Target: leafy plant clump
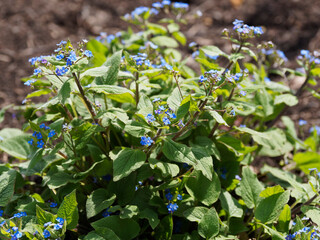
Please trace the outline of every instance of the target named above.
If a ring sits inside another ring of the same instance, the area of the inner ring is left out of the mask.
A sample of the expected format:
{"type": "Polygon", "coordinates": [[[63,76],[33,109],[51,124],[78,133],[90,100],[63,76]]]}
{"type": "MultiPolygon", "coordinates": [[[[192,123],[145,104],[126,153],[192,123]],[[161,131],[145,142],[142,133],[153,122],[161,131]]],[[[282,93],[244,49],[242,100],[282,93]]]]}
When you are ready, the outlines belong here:
{"type": "Polygon", "coordinates": [[[297,60],[300,68],[296,70],[285,68],[286,56],[271,43],[258,41],[265,30],[261,27],[249,26],[240,20],[234,20],[232,29],[225,29],[222,35],[233,46],[229,54],[214,46],[201,46],[194,42],[188,44],[189,54],[185,55],[188,41],[180,29],[186,22],[189,4],[165,0],[148,7],[139,7],[122,18],[142,30],[136,33],[131,29],[112,35],[102,33],[98,38],[73,44],[69,41],[61,41],[52,55],[30,58],[34,71],[33,76],[24,79],[24,84],[35,90],[27,95],[22,106],[17,107],[27,120],[22,129],[5,128],[0,131],[0,150],[11,156],[8,163],[0,164],[0,234],[2,239],[80,239],[84,240],[176,239],[319,239],[320,211],[318,207],[320,184],[319,126],[313,126],[306,136],[307,121],[301,119],[297,124],[285,115],[288,108],[297,104],[303,91],[309,91],[318,99],[320,94],[309,85],[315,85],[320,73],[320,53],[303,50],[297,60]],[[296,91],[289,88],[289,81],[296,76],[304,78],[304,84],[296,91]],[[31,100],[41,95],[40,101],[31,100]]]}

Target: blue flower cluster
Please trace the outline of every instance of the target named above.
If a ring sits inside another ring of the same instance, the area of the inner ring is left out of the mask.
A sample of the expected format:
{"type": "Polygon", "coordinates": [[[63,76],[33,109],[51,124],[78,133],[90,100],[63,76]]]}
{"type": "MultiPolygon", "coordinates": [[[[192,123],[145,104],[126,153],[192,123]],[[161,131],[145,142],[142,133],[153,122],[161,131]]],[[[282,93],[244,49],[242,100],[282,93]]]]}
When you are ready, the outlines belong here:
{"type": "Polygon", "coordinates": [[[241,20],[235,19],[233,23],[234,27],[233,28],[235,31],[239,33],[242,38],[249,38],[253,37],[257,35],[258,36],[263,34],[264,33],[261,27],[250,26],[246,24],[241,20]]]}
{"type": "Polygon", "coordinates": [[[58,204],[54,202],[51,202],[50,205],[51,208],[53,208],[57,207],[58,204]]]}
{"type": "MultiPolygon", "coordinates": [[[[38,140],[37,143],[37,147],[39,148],[43,148],[44,145],[43,136],[41,132],[34,131],[32,135],[32,136],[38,140]]],[[[49,131],[48,136],[48,138],[52,138],[56,134],[55,130],[51,130],[50,129],[51,128],[47,126],[43,123],[39,125],[40,128],[44,130],[49,130],[51,131],[49,131]]],[[[33,145],[34,141],[34,139],[31,139],[27,142],[31,145],[33,145]]]]}
{"type": "Polygon", "coordinates": [[[20,212],[15,214],[14,214],[12,218],[10,219],[16,218],[20,218],[26,216],[27,216],[26,212],[20,212]]]}
{"type": "Polygon", "coordinates": [[[309,132],[312,133],[315,131],[316,131],[317,135],[320,135],[320,126],[314,126],[310,128],[309,132]]]}
{"type": "Polygon", "coordinates": [[[270,56],[277,57],[281,59],[285,62],[289,61],[288,60],[283,51],[274,49],[270,49],[266,50],[267,49],[263,49],[262,48],[261,53],[267,55],[265,56],[270,56]]]}
{"type": "Polygon", "coordinates": [[[171,213],[172,213],[178,209],[178,207],[177,203],[169,203],[167,206],[168,212],[171,213]]]}
{"type": "Polygon", "coordinates": [[[104,212],[103,210],[102,216],[105,217],[109,217],[112,212],[107,211],[110,209],[108,207],[104,212]]]}
{"type": "Polygon", "coordinates": [[[129,20],[132,19],[132,20],[136,19],[137,16],[142,16],[148,12],[149,12],[150,15],[156,15],[160,12],[158,10],[154,8],[150,8],[143,6],[139,7],[136,8],[136,9],[131,12],[131,14],[127,13],[124,17],[125,20],[129,20]]]}
{"type": "MultiPolygon", "coordinates": [[[[285,238],[287,240],[291,240],[295,239],[295,237],[304,235],[305,236],[311,232],[310,236],[310,240],[319,240],[320,238],[320,233],[319,229],[315,228],[311,229],[310,227],[305,227],[297,231],[292,234],[288,234],[285,238]]],[[[305,239],[304,237],[303,239],[305,239]]]]}
{"type": "Polygon", "coordinates": [[[32,79],[28,80],[23,84],[30,87],[31,86],[33,86],[31,85],[37,81],[38,80],[32,79]]]}
{"type": "Polygon", "coordinates": [[[308,61],[310,63],[320,64],[320,59],[314,56],[320,56],[320,53],[316,51],[313,52],[315,53],[312,53],[308,50],[301,50],[300,52],[300,56],[298,56],[298,59],[308,61]]]}
{"type": "Polygon", "coordinates": [[[40,64],[40,63],[45,64],[48,62],[45,58],[51,57],[49,56],[41,56],[39,57],[33,57],[28,60],[32,66],[34,66],[40,64]]]}
{"type": "Polygon", "coordinates": [[[19,230],[18,227],[15,226],[15,227],[10,228],[5,231],[9,233],[10,233],[11,239],[11,240],[15,240],[20,238],[22,237],[22,233],[19,231],[17,230],[19,230]]]}
{"type": "MultiPolygon", "coordinates": [[[[44,229],[45,228],[53,226],[53,230],[57,231],[63,228],[64,222],[65,224],[65,219],[61,218],[62,217],[57,217],[56,220],[57,223],[48,222],[43,225],[44,229]]],[[[43,237],[45,238],[49,238],[51,235],[50,231],[47,229],[46,228],[43,232],[43,237]]],[[[35,233],[35,234],[36,235],[38,232],[35,233]]]]}
{"type": "Polygon", "coordinates": [[[298,123],[300,127],[301,126],[308,124],[307,123],[307,121],[300,119],[298,123]]]}
{"type": "Polygon", "coordinates": [[[145,53],[139,53],[136,55],[131,55],[131,57],[135,62],[137,66],[142,66],[144,64],[146,66],[150,67],[151,65],[150,59],[149,61],[147,58],[147,54],[145,53]]]}
{"type": "MultiPolygon", "coordinates": [[[[167,0],[163,0],[162,2],[156,2],[151,5],[155,8],[164,8],[165,6],[169,6],[171,5],[171,1],[167,0]]],[[[187,10],[189,8],[189,4],[180,2],[174,2],[172,5],[173,8],[176,9],[183,9],[187,10]]]]}
{"type": "Polygon", "coordinates": [[[141,139],[140,144],[143,146],[151,146],[151,145],[154,141],[149,137],[142,136],[141,139]]]}

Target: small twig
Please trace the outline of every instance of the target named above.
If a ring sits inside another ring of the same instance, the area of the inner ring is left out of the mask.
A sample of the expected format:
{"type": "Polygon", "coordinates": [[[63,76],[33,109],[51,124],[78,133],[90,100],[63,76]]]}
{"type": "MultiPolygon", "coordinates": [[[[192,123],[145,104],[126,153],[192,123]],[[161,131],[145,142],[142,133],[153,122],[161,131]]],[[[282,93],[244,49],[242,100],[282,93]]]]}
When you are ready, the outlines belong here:
{"type": "Polygon", "coordinates": [[[136,106],[138,106],[139,100],[139,86],[138,82],[139,78],[139,72],[135,72],[135,78],[136,92],[135,96],[136,100],[136,106]]]}
{"type": "Polygon", "coordinates": [[[95,118],[96,115],[91,104],[87,98],[82,87],[78,76],[74,73],[72,73],[72,74],[74,78],[81,95],[82,99],[83,99],[86,106],[94,122],[97,123],[97,120],[95,118]]]}

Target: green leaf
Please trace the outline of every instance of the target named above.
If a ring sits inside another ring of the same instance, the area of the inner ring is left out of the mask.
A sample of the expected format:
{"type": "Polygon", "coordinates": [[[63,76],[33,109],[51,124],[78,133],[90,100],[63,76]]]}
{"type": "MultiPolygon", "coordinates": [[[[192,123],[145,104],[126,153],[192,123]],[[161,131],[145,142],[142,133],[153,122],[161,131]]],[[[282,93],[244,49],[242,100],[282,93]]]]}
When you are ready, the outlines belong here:
{"type": "Polygon", "coordinates": [[[62,104],[65,104],[66,100],[70,97],[71,88],[70,83],[69,81],[66,81],[62,86],[59,91],[58,93],[58,97],[62,104]]]}
{"type": "Polygon", "coordinates": [[[217,213],[215,209],[214,208],[210,208],[204,215],[202,219],[199,224],[198,229],[198,233],[204,238],[209,239],[217,235],[218,235],[220,227],[219,222],[219,218],[217,213]]]}
{"type": "Polygon", "coordinates": [[[38,224],[43,225],[48,222],[55,222],[56,216],[53,214],[44,210],[40,207],[37,204],[36,206],[36,212],[37,220],[38,224]]]}
{"type": "Polygon", "coordinates": [[[170,215],[165,216],[161,221],[157,228],[155,229],[155,233],[154,238],[157,240],[167,240],[171,239],[173,230],[173,221],[171,213],[170,215]]]}
{"type": "Polygon", "coordinates": [[[238,201],[234,199],[228,191],[224,190],[221,193],[220,197],[222,208],[228,212],[229,216],[227,217],[231,218],[232,217],[241,218],[243,214],[243,210],[241,206],[238,202],[238,201]]]}
{"type": "Polygon", "coordinates": [[[106,74],[107,75],[105,75],[101,77],[97,77],[96,80],[95,79],[97,85],[112,85],[117,82],[118,78],[118,75],[120,67],[121,62],[122,50],[119,51],[115,53],[109,58],[108,57],[107,61],[102,65],[109,68],[106,74]]]}
{"type": "MultiPolygon", "coordinates": [[[[221,160],[220,152],[219,151],[215,144],[212,140],[207,137],[203,136],[196,136],[195,141],[195,145],[202,148],[203,149],[209,154],[214,156],[219,160],[221,160]]],[[[193,144],[192,146],[194,146],[193,144]]]]}
{"type": "Polygon", "coordinates": [[[153,169],[159,169],[162,173],[163,177],[167,177],[169,176],[174,177],[178,174],[180,170],[178,165],[161,161],[157,161],[159,160],[153,158],[149,158],[150,167],[153,169]]]}
{"type": "Polygon", "coordinates": [[[197,164],[197,160],[191,150],[191,148],[183,144],[177,143],[170,139],[165,139],[164,141],[163,148],[164,149],[162,149],[165,156],[170,160],[176,162],[182,163],[186,163],[190,165],[194,165],[197,164]]]}
{"type": "Polygon", "coordinates": [[[121,103],[130,103],[135,104],[135,101],[133,93],[129,89],[122,87],[111,85],[99,85],[97,86],[93,86],[88,90],[92,91],[105,94],[107,98],[114,100],[121,103]]]}
{"type": "Polygon", "coordinates": [[[167,98],[167,103],[171,109],[175,110],[179,108],[182,101],[182,99],[180,95],[179,89],[177,88],[175,88],[172,92],[168,99],[167,98]]]}
{"type": "Polygon", "coordinates": [[[87,218],[90,218],[96,215],[105,209],[112,205],[115,200],[116,196],[113,194],[110,198],[110,195],[106,189],[101,188],[92,192],[90,196],[88,198],[86,202],[86,208],[87,218]]]}
{"type": "Polygon", "coordinates": [[[151,39],[151,41],[155,44],[161,47],[165,47],[174,48],[178,47],[179,45],[177,42],[177,41],[170,37],[164,36],[158,36],[151,39]]]}
{"type": "Polygon", "coordinates": [[[277,129],[272,129],[267,131],[263,133],[265,138],[261,138],[259,135],[253,136],[254,140],[263,146],[263,147],[259,153],[262,156],[272,156],[270,157],[279,156],[285,154],[289,152],[293,149],[293,147],[289,141],[287,139],[285,134],[282,129],[276,128],[277,129]]]}
{"type": "Polygon", "coordinates": [[[279,216],[279,219],[277,227],[278,230],[285,233],[289,232],[289,225],[291,218],[291,209],[289,205],[287,203],[281,212],[279,216]]]}
{"type": "Polygon", "coordinates": [[[269,197],[276,194],[281,193],[285,191],[280,185],[275,185],[277,186],[268,187],[262,191],[259,195],[259,196],[264,198],[269,197]]]}
{"type": "Polygon", "coordinates": [[[137,206],[133,205],[127,205],[126,207],[121,210],[120,217],[122,219],[128,218],[132,218],[137,215],[139,214],[139,208],[137,206]]]}
{"type": "Polygon", "coordinates": [[[218,112],[214,111],[209,111],[209,113],[215,120],[217,122],[226,126],[229,126],[225,121],[223,118],[218,112]]]}
{"type": "Polygon", "coordinates": [[[108,48],[103,44],[95,39],[92,39],[87,43],[86,48],[89,50],[91,50],[94,56],[93,61],[95,65],[96,66],[100,66],[105,62],[106,58],[105,56],[106,56],[108,52],[108,48]]]}
{"type": "Polygon", "coordinates": [[[6,206],[10,201],[13,196],[14,192],[15,185],[16,179],[16,171],[14,170],[9,170],[11,171],[2,172],[0,176],[0,206],[6,206]]]}
{"type": "Polygon", "coordinates": [[[210,180],[212,180],[212,176],[213,162],[212,157],[205,151],[203,151],[203,148],[197,148],[193,147],[192,150],[192,152],[196,159],[198,160],[196,166],[195,164],[195,169],[201,171],[204,176],[210,180]]]}
{"type": "Polygon", "coordinates": [[[77,227],[79,217],[78,210],[77,204],[78,205],[76,198],[76,190],[73,190],[71,193],[64,197],[64,199],[58,210],[57,215],[59,217],[66,219],[67,225],[67,229],[71,230],[77,227]]]}
{"type": "Polygon", "coordinates": [[[108,228],[112,230],[121,240],[128,240],[133,239],[138,236],[140,229],[139,225],[133,220],[131,219],[122,219],[118,216],[113,215],[106,218],[103,218],[99,220],[92,223],[93,228],[97,229],[102,228],[108,228]]]}
{"type": "Polygon", "coordinates": [[[203,175],[201,171],[198,171],[194,170],[193,172],[188,178],[186,185],[187,192],[194,198],[198,200],[204,204],[204,205],[209,206],[211,205],[218,200],[220,194],[221,188],[220,182],[218,177],[216,173],[212,170],[212,175],[213,177],[211,181],[203,175]]]}
{"type": "Polygon", "coordinates": [[[227,56],[226,54],[217,47],[215,46],[206,46],[199,48],[206,54],[212,56],[219,56],[217,55],[227,56]]]}
{"type": "Polygon", "coordinates": [[[133,136],[138,138],[144,136],[149,132],[151,131],[151,130],[148,125],[135,121],[130,121],[132,122],[126,123],[124,130],[124,131],[133,136]]]}
{"type": "Polygon", "coordinates": [[[182,32],[175,32],[171,34],[173,35],[172,36],[179,42],[184,46],[186,44],[187,40],[185,36],[182,32]]]}
{"type": "Polygon", "coordinates": [[[122,178],[127,176],[132,172],[138,169],[143,165],[146,160],[146,154],[140,150],[136,150],[129,148],[124,148],[126,149],[122,149],[119,153],[115,154],[114,153],[110,153],[110,157],[113,161],[113,180],[116,181],[120,180],[122,178]]]}
{"type": "Polygon", "coordinates": [[[245,166],[242,171],[242,179],[240,182],[240,192],[239,192],[247,207],[251,209],[257,206],[259,199],[259,195],[260,193],[263,189],[263,187],[256,177],[256,173],[255,175],[248,166],[245,166]]]}
{"type": "Polygon", "coordinates": [[[32,138],[28,135],[24,134],[23,135],[19,135],[8,138],[4,138],[4,140],[0,141],[0,150],[4,151],[5,152],[14,157],[21,159],[26,160],[31,152],[31,147],[29,143],[27,142],[32,138]]]}
{"type": "Polygon", "coordinates": [[[301,209],[304,214],[308,217],[316,224],[319,226],[320,226],[320,209],[318,207],[310,206],[302,206],[301,209]]]}
{"type": "Polygon", "coordinates": [[[183,212],[183,214],[186,218],[187,219],[192,222],[197,222],[199,223],[203,217],[209,210],[208,208],[204,207],[192,207],[183,212]]]}
{"type": "Polygon", "coordinates": [[[119,180],[120,181],[114,182],[110,182],[108,186],[108,191],[116,194],[117,198],[118,204],[122,205],[126,205],[127,204],[131,201],[134,196],[136,192],[135,190],[135,186],[137,182],[136,177],[136,173],[133,173],[128,176],[119,180]]]}
{"type": "Polygon", "coordinates": [[[139,216],[141,217],[139,218],[144,218],[148,220],[149,223],[153,230],[154,228],[155,230],[156,226],[160,223],[160,219],[159,221],[158,216],[156,212],[149,208],[148,208],[144,209],[144,210],[140,212],[139,216]]]}
{"type": "Polygon", "coordinates": [[[0,113],[0,123],[3,122],[5,115],[5,111],[11,107],[12,107],[12,104],[8,105],[4,107],[1,108],[0,113]]]}
{"type": "Polygon", "coordinates": [[[86,77],[84,76],[99,77],[106,76],[110,68],[111,67],[102,66],[100,67],[92,68],[87,70],[81,74],[81,78],[86,77]]]}
{"type": "Polygon", "coordinates": [[[64,172],[57,172],[51,175],[49,174],[43,178],[48,180],[47,184],[50,189],[56,189],[62,186],[64,186],[70,182],[74,182],[73,183],[77,182],[77,180],[73,179],[74,178],[70,175],[64,172]]]}
{"type": "Polygon", "coordinates": [[[275,97],[274,104],[277,105],[283,103],[289,106],[293,106],[297,104],[298,104],[298,98],[295,96],[291,94],[280,94],[282,95],[278,95],[275,97]]]}
{"type": "Polygon", "coordinates": [[[289,172],[281,170],[281,169],[271,167],[267,165],[266,165],[261,169],[261,173],[266,174],[264,173],[268,172],[274,176],[274,177],[279,179],[288,183],[294,188],[300,191],[305,192],[306,192],[304,186],[295,179],[293,174],[290,174],[289,172]]]}
{"type": "Polygon", "coordinates": [[[269,197],[262,199],[259,203],[256,209],[255,213],[255,217],[263,223],[270,223],[276,220],[280,214],[282,210],[287,203],[289,199],[290,195],[290,191],[286,191],[286,192],[275,194],[269,197]]]}
{"type": "Polygon", "coordinates": [[[266,117],[272,114],[274,111],[272,100],[272,99],[269,93],[264,89],[259,89],[261,90],[257,91],[255,96],[256,98],[257,103],[261,105],[262,107],[263,112],[265,117],[266,117]]]}
{"type": "Polygon", "coordinates": [[[26,98],[38,97],[41,96],[46,95],[52,92],[52,90],[48,88],[43,88],[45,89],[41,89],[33,92],[27,95],[26,98]]]}
{"type": "Polygon", "coordinates": [[[273,240],[285,240],[285,238],[286,237],[282,236],[282,234],[275,230],[267,226],[262,224],[263,226],[263,227],[268,234],[271,235],[272,239],[273,240]]]}
{"type": "MultiPolygon", "coordinates": [[[[296,153],[293,157],[293,159],[296,163],[298,168],[299,167],[305,174],[309,174],[310,171],[308,170],[311,168],[315,168],[320,169],[320,154],[319,154],[316,152],[299,152],[301,153],[296,153]]],[[[0,146],[1,148],[1,144],[0,146]]]]}

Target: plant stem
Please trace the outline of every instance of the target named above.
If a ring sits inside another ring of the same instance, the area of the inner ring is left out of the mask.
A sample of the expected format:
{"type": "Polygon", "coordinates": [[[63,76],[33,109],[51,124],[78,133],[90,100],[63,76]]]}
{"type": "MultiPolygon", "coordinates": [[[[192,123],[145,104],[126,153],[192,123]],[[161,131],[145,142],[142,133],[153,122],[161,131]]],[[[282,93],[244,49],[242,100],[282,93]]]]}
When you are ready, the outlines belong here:
{"type": "Polygon", "coordinates": [[[97,123],[97,120],[95,118],[96,115],[91,104],[87,98],[82,87],[78,76],[74,73],[72,73],[78,88],[80,92],[82,98],[92,118],[95,123],[97,123]]]}
{"type": "Polygon", "coordinates": [[[138,82],[139,78],[139,72],[135,72],[134,76],[135,75],[136,94],[135,93],[136,102],[136,106],[138,106],[139,100],[139,86],[138,82]]]}

